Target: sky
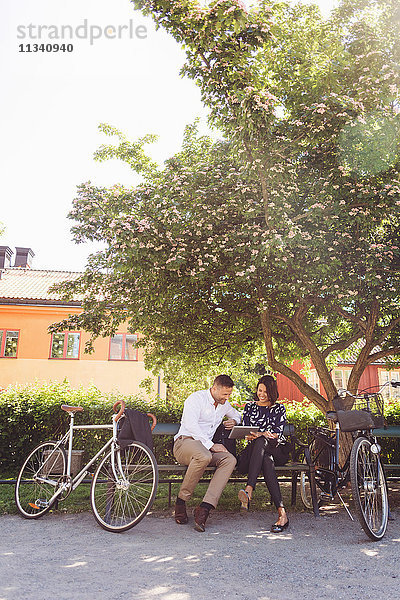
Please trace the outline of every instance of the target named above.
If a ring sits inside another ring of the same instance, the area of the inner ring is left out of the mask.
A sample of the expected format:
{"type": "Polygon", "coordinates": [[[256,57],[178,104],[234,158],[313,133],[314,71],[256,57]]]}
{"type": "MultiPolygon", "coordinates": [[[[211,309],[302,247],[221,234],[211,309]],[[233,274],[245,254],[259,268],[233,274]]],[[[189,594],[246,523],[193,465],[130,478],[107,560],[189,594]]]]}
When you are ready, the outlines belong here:
{"type": "MultiPolygon", "coordinates": [[[[97,186],[109,186],[119,182],[130,187],[138,180],[127,165],[115,160],[97,164],[93,159],[93,153],[100,145],[112,141],[98,130],[99,123],[107,123],[121,130],[131,140],[148,133],[156,134],[160,140],[147,149],[152,157],[160,163],[179,150],[185,126],[200,117],[203,131],[207,131],[207,113],[202,105],[199,88],[190,80],[181,78],[179,71],[184,62],[184,53],[177,43],[162,30],[156,31],[151,21],[135,10],[128,0],[0,0],[0,79],[2,86],[0,98],[1,139],[0,150],[1,192],[0,219],[6,230],[0,238],[0,245],[8,246],[14,251],[16,246],[29,247],[35,252],[32,268],[77,271],[83,270],[89,253],[99,249],[95,244],[74,244],[70,230],[73,222],[67,218],[78,185],[89,180],[97,186]],[[73,52],[27,52],[27,45],[48,43],[73,44],[73,52]],[[71,31],[75,39],[69,39],[71,31]]],[[[321,8],[325,14],[334,6],[337,0],[319,0],[321,8]]]]}

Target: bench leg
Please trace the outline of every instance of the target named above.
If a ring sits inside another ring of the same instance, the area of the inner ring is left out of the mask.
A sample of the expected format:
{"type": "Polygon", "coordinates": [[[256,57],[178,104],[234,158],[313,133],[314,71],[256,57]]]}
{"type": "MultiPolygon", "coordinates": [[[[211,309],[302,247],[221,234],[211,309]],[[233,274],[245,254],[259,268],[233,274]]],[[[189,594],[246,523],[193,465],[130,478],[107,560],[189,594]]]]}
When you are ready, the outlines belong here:
{"type": "Polygon", "coordinates": [[[292,472],[291,483],[291,506],[295,506],[296,505],[297,495],[297,491],[298,473],[299,472],[296,471],[292,472]]]}
{"type": "Polygon", "coordinates": [[[173,483],[169,482],[168,497],[168,507],[171,508],[172,500],[172,484],[173,483]]]}
{"type": "Polygon", "coordinates": [[[309,466],[309,474],[310,488],[312,500],[314,516],[318,517],[320,516],[317,496],[315,476],[315,467],[312,463],[309,466]]]}

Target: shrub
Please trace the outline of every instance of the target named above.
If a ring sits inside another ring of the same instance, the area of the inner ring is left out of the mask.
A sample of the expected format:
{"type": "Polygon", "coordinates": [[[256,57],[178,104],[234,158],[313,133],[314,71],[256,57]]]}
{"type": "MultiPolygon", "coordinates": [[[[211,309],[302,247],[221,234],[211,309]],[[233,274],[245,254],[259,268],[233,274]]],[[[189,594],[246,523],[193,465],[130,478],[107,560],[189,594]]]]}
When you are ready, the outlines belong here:
{"type": "MultiPolygon", "coordinates": [[[[18,471],[24,458],[38,443],[51,439],[56,439],[67,430],[69,421],[68,415],[60,409],[61,404],[78,405],[84,407],[84,412],[76,417],[76,424],[97,424],[110,423],[114,403],[118,400],[124,400],[127,407],[155,414],[159,422],[180,422],[184,402],[174,402],[156,397],[149,401],[140,396],[126,396],[114,394],[104,394],[94,386],[84,389],[72,389],[66,381],[62,383],[35,384],[11,386],[0,394],[0,472],[2,476],[14,476],[18,471]]],[[[286,408],[288,421],[294,424],[298,435],[303,441],[307,441],[307,427],[327,424],[325,417],[311,402],[305,399],[302,403],[282,400],[286,408]]],[[[73,448],[84,449],[86,459],[95,454],[109,437],[109,432],[98,430],[77,432],[73,448]]],[[[172,450],[172,438],[155,436],[153,440],[158,463],[173,463],[172,450]]],[[[398,439],[388,438],[380,438],[385,462],[400,463],[400,444],[398,439]]],[[[388,425],[400,425],[400,401],[389,401],[387,404],[386,417],[388,425]]],[[[245,403],[240,400],[232,403],[242,413],[245,403]]]]}
{"type": "MultiPolygon", "coordinates": [[[[400,464],[400,438],[386,438],[382,437],[378,439],[382,449],[383,463],[400,464]]],[[[385,401],[385,420],[388,426],[400,426],[400,399],[390,399],[385,401]]]]}
{"type": "MultiPolygon", "coordinates": [[[[114,403],[120,399],[124,400],[127,407],[154,413],[161,422],[180,421],[182,407],[178,404],[172,405],[167,400],[156,399],[149,401],[139,396],[125,396],[113,394],[104,394],[94,386],[84,389],[71,389],[67,381],[61,383],[51,383],[10,386],[0,394],[0,471],[2,475],[16,475],[24,458],[38,443],[47,440],[56,439],[68,429],[69,416],[59,408],[63,404],[83,406],[84,412],[77,415],[75,424],[96,424],[111,423],[114,403]]],[[[109,437],[109,432],[99,430],[76,432],[74,448],[85,449],[85,459],[95,454],[109,437]]],[[[170,443],[164,439],[155,437],[154,440],[157,447],[157,455],[170,454],[170,443]]]]}

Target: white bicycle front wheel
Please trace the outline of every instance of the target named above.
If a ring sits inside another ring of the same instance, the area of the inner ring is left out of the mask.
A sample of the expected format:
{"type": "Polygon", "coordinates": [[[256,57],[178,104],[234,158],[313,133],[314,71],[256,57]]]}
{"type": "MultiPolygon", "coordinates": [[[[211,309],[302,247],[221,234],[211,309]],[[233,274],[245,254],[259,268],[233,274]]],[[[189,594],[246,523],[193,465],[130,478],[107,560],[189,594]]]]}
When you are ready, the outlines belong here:
{"type": "Polygon", "coordinates": [[[109,532],[123,532],[137,525],[144,517],[152,506],[157,491],[158,481],[158,468],[153,452],[145,445],[139,442],[134,442],[124,449],[112,451],[101,461],[94,475],[91,488],[91,504],[94,516],[99,525],[109,532]],[[112,464],[112,456],[113,452],[115,473],[112,464]],[[119,465],[119,457],[121,461],[121,471],[119,465]]]}

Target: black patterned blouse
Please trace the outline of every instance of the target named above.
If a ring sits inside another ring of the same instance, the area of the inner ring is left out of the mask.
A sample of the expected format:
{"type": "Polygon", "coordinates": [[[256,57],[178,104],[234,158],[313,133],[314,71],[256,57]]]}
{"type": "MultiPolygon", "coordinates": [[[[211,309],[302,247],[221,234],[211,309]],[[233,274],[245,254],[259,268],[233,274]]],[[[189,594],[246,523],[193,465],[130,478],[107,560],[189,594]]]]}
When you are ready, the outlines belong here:
{"type": "Polygon", "coordinates": [[[246,426],[259,426],[259,432],[269,431],[278,434],[278,444],[286,443],[286,439],[283,435],[284,428],[286,423],[286,410],[283,404],[276,403],[270,407],[258,406],[255,401],[247,403],[244,410],[242,423],[246,426]]]}

